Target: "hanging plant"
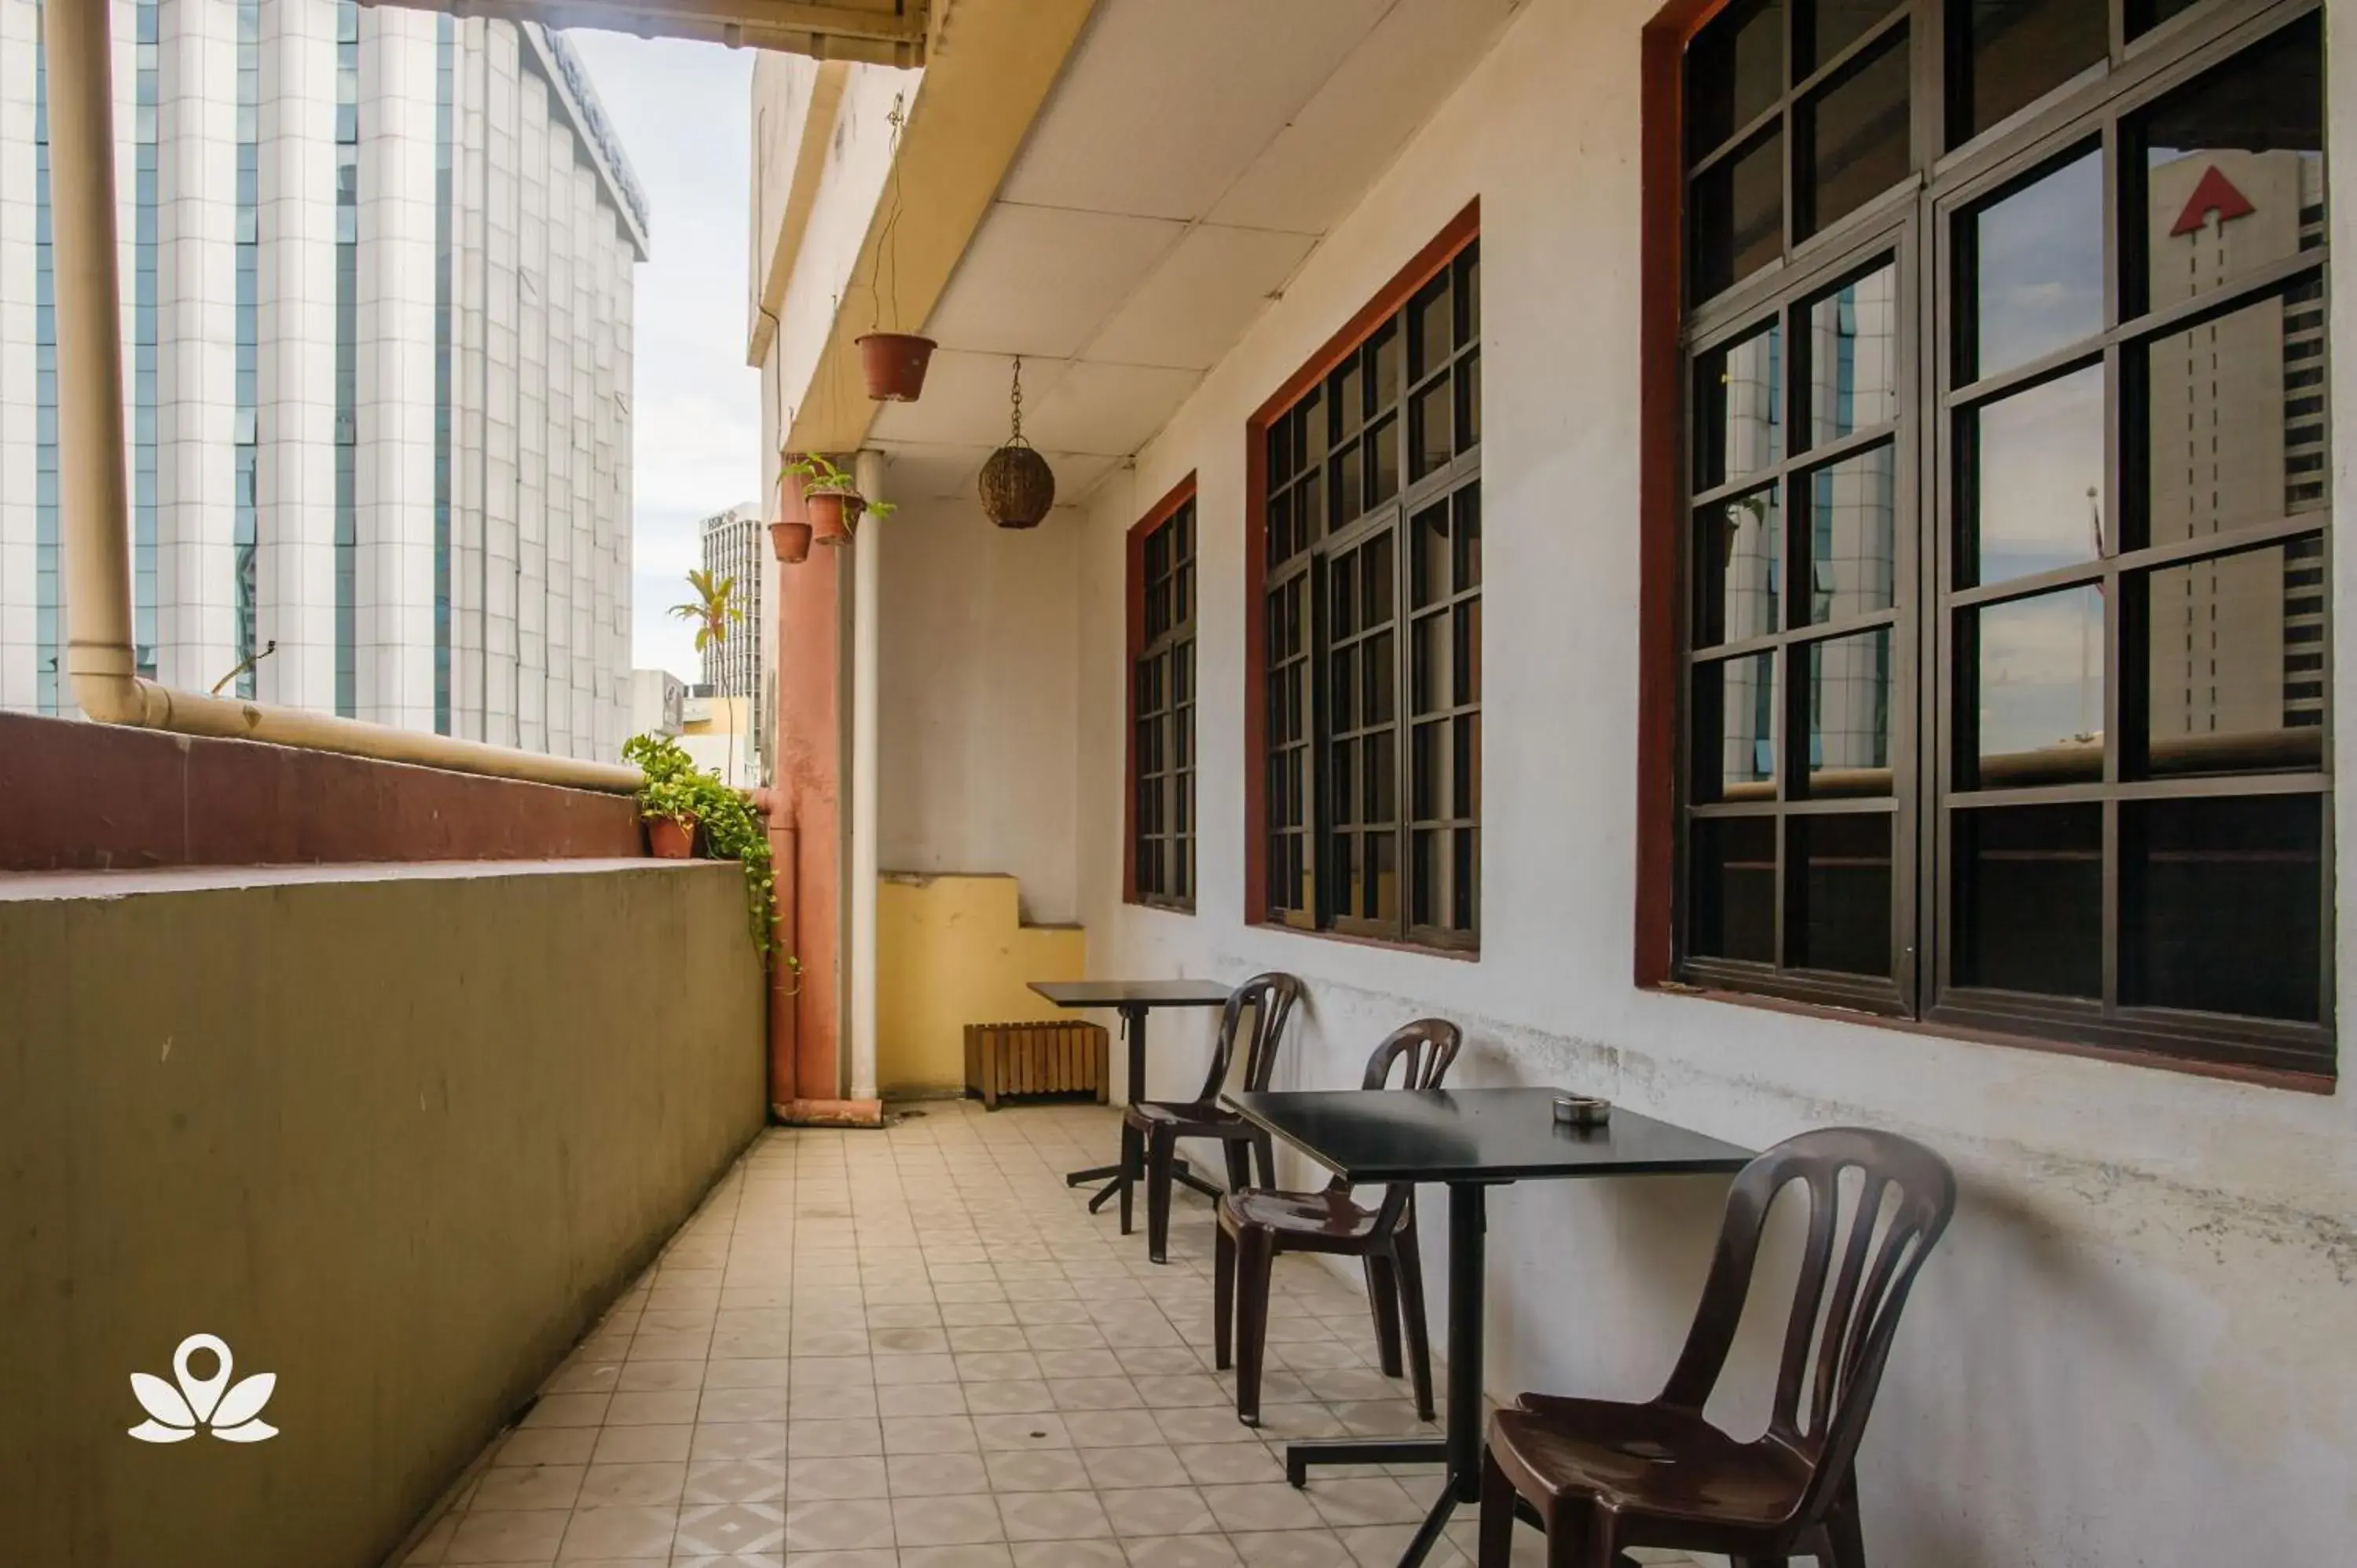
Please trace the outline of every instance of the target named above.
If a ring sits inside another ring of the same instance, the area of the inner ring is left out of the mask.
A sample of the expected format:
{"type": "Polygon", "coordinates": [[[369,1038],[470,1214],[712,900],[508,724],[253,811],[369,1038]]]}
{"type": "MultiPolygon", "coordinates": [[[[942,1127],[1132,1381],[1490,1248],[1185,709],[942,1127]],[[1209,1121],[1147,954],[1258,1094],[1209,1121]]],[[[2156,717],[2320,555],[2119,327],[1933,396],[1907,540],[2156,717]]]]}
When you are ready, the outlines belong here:
{"type": "Polygon", "coordinates": [[[798,564],[807,560],[813,542],[813,530],[811,522],[780,521],[769,524],[769,531],[776,559],[782,564],[798,564]]]}
{"type": "Polygon", "coordinates": [[[920,335],[884,329],[887,310],[897,324],[897,226],[901,211],[901,190],[898,155],[906,118],[904,96],[897,96],[888,117],[889,127],[890,207],[879,237],[870,285],[877,313],[872,331],[857,339],[867,397],[879,402],[915,402],[920,397],[935,341],[920,335]]]}
{"type": "Polygon", "coordinates": [[[1028,529],[1038,525],[1051,509],[1055,496],[1055,478],[1048,462],[1028,443],[1021,431],[1020,356],[1014,360],[1010,413],[1012,425],[1007,442],[991,454],[980,471],[978,488],[985,512],[996,525],[1008,529],[1028,529]]]}
{"type": "Polygon", "coordinates": [[[894,503],[868,500],[859,493],[855,478],[821,454],[813,454],[789,464],[784,471],[789,481],[798,481],[813,542],[821,545],[838,546],[850,542],[860,517],[870,516],[882,520],[897,510],[894,503]]]}

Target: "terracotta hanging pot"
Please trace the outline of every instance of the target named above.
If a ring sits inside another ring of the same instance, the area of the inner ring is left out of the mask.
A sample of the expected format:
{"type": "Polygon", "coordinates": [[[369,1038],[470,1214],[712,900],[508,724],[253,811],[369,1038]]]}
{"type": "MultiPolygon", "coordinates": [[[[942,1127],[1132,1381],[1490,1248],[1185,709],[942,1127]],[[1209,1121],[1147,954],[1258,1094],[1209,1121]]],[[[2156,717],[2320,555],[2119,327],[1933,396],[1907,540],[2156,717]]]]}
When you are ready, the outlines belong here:
{"type": "Polygon", "coordinates": [[[875,401],[914,402],[920,397],[931,358],[936,347],[934,340],[912,334],[873,332],[858,338],[867,396],[875,401]]]}
{"type": "Polygon", "coordinates": [[[681,860],[692,858],[696,827],[695,822],[659,817],[647,820],[647,831],[651,853],[656,858],[681,860]]]}
{"type": "Polygon", "coordinates": [[[850,542],[865,501],[856,492],[834,490],[805,491],[804,501],[811,521],[813,542],[824,546],[840,546],[850,542]]]}
{"type": "Polygon", "coordinates": [[[813,528],[809,521],[781,521],[770,522],[769,529],[776,559],[785,564],[800,564],[807,559],[813,541],[813,528]]]}

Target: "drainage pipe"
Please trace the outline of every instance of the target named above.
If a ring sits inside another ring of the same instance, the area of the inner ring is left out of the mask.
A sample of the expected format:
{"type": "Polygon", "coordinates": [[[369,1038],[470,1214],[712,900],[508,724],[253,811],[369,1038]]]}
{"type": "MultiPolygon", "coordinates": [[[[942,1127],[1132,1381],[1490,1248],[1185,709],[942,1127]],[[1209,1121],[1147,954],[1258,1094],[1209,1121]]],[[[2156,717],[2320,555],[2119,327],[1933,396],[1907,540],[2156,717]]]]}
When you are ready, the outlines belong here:
{"type": "Polygon", "coordinates": [[[205,736],[253,740],[593,790],[629,793],[642,781],[637,768],[549,756],[282,707],[172,690],[139,675],[135,660],[116,220],[110,5],[51,0],[42,7],[48,101],[61,505],[66,575],[67,671],[81,710],[98,722],[205,736]]]}

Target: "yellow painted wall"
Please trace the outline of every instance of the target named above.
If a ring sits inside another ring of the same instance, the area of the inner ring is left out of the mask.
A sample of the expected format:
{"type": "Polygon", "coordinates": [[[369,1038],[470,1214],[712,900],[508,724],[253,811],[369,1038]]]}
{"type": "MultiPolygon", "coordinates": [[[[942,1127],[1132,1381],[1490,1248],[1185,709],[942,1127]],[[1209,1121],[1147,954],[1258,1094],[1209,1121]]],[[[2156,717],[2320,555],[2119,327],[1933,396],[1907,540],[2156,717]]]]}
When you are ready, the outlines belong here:
{"type": "Polygon", "coordinates": [[[910,1097],[960,1093],[963,1083],[963,1028],[966,1024],[1072,1017],[1028,990],[1030,981],[1085,978],[1085,936],[1079,927],[1033,927],[1020,923],[1017,879],[1005,875],[895,875],[879,878],[877,922],[877,1079],[886,1097],[910,1097]]]}

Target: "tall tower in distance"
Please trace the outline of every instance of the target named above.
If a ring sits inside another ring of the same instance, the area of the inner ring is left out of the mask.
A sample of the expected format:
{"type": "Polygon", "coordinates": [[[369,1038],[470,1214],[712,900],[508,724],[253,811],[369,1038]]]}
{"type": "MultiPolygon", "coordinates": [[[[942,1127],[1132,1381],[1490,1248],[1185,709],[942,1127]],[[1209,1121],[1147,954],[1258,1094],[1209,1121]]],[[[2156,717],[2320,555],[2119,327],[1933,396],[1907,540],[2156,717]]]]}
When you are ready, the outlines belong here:
{"type": "Polygon", "coordinates": [[[702,683],[705,695],[751,699],[759,696],[762,616],[763,521],[757,504],[746,501],[700,521],[703,570],[715,578],[733,578],[733,601],[743,618],[731,624],[726,641],[706,647],[702,656],[702,683]]]}

